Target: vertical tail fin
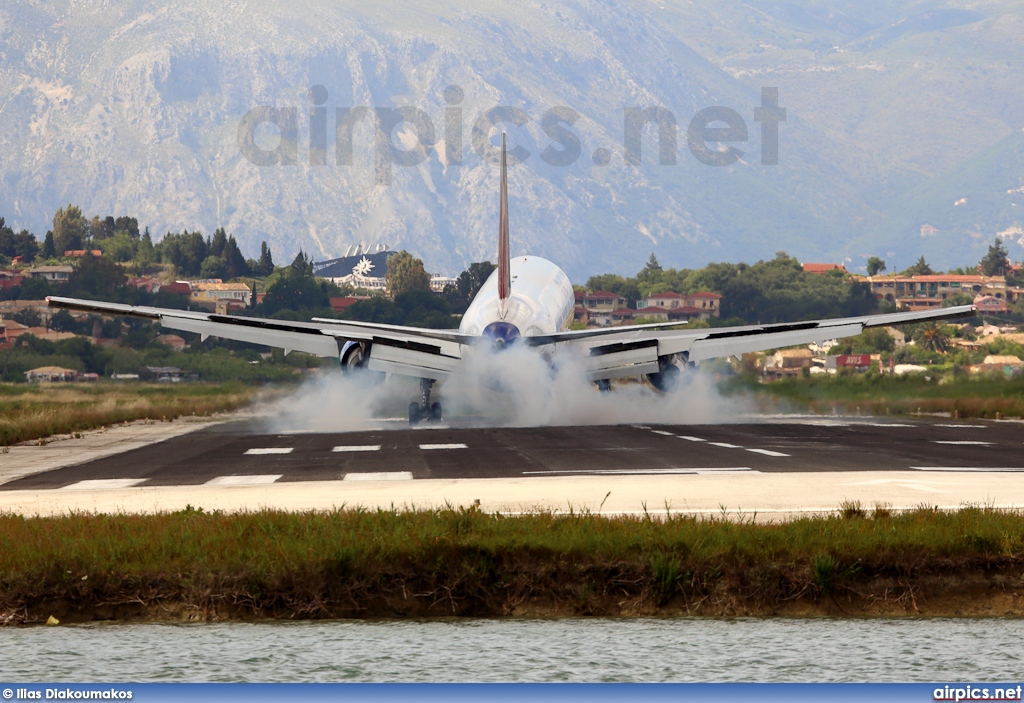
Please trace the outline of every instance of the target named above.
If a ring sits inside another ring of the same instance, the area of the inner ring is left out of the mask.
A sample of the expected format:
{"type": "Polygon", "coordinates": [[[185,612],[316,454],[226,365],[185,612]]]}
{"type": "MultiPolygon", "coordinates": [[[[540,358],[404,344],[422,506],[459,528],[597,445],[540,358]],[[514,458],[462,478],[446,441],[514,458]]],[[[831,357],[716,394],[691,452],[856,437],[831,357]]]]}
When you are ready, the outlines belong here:
{"type": "Polygon", "coordinates": [[[511,278],[510,273],[510,260],[508,210],[507,171],[505,134],[503,132],[502,140],[500,187],[498,269],[498,287],[502,314],[504,314],[505,301],[510,295],[511,278]]]}

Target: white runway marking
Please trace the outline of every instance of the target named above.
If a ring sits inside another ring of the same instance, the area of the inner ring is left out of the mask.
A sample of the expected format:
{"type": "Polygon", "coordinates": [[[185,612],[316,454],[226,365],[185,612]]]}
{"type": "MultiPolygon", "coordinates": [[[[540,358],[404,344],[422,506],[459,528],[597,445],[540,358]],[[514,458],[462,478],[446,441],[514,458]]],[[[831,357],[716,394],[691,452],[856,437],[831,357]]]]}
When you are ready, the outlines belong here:
{"type": "Polygon", "coordinates": [[[134,479],[130,478],[128,479],[105,479],[83,480],[73,484],[64,487],[64,490],[102,490],[127,488],[135,486],[147,480],[143,478],[134,479]]]}
{"type": "Polygon", "coordinates": [[[993,444],[992,442],[980,441],[962,440],[958,441],[948,440],[935,440],[934,443],[949,445],[980,445],[985,446],[993,444]]]}
{"type": "Polygon", "coordinates": [[[265,485],[274,483],[283,477],[280,475],[245,475],[223,476],[217,477],[206,482],[206,486],[235,486],[258,485],[265,485]]]}
{"type": "Polygon", "coordinates": [[[909,468],[912,470],[923,471],[946,472],[1024,472],[1024,467],[924,467],[914,466],[909,468]]]}
{"type": "Polygon", "coordinates": [[[748,467],[724,467],[720,468],[676,468],[654,469],[599,469],[524,471],[522,475],[646,475],[657,474],[690,475],[714,475],[744,473],[755,474],[760,472],[748,467]]]}
{"type": "Polygon", "coordinates": [[[862,426],[879,427],[904,428],[908,428],[915,426],[910,424],[888,423],[885,423],[866,422],[862,423],[855,423],[862,426]]]}
{"type": "Polygon", "coordinates": [[[354,473],[348,473],[343,477],[343,481],[393,481],[412,480],[413,476],[411,472],[405,471],[400,472],[376,472],[354,473]]]}
{"type": "Polygon", "coordinates": [[[270,447],[268,448],[253,448],[249,449],[244,453],[247,455],[267,455],[288,454],[292,452],[293,448],[270,447]]]}
{"type": "Polygon", "coordinates": [[[709,444],[720,447],[727,448],[743,448],[738,445],[722,442],[709,442],[709,444]]]}
{"type": "Polygon", "coordinates": [[[936,424],[935,427],[950,428],[969,428],[986,429],[986,426],[982,425],[964,424],[936,424]]]}
{"type": "Polygon", "coordinates": [[[771,450],[754,448],[749,448],[745,450],[747,451],[773,457],[787,457],[791,455],[784,453],[771,450]]]}
{"type": "Polygon", "coordinates": [[[468,448],[466,444],[460,443],[454,443],[450,444],[420,444],[419,447],[422,450],[432,450],[455,449],[464,449],[468,448]]]}
{"type": "Polygon", "coordinates": [[[694,442],[706,442],[707,440],[699,437],[691,436],[679,435],[678,438],[694,442]]]}
{"type": "Polygon", "coordinates": [[[651,430],[652,433],[667,436],[675,436],[674,433],[666,431],[658,430],[651,430]]]}
{"type": "Polygon", "coordinates": [[[331,450],[334,452],[358,452],[379,451],[382,445],[345,445],[343,446],[336,446],[331,450]]]}

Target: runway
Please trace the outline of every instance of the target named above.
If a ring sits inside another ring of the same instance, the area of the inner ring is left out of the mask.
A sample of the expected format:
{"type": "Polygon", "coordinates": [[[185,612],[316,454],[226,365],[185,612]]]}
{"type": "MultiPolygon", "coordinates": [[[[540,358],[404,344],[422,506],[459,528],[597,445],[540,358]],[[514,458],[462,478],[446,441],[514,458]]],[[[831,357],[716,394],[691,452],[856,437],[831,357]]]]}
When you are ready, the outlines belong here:
{"type": "Polygon", "coordinates": [[[484,429],[423,428],[324,434],[261,434],[253,422],[226,423],[75,466],[37,473],[3,484],[0,490],[89,489],[166,486],[243,485],[313,481],[375,481],[566,476],[883,471],[972,472],[1024,472],[1024,438],[1018,423],[916,422],[883,422],[862,419],[677,426],[643,425],[484,429]]]}
{"type": "MultiPolygon", "coordinates": [[[[680,513],[774,520],[832,512],[844,501],[859,501],[869,510],[876,502],[904,510],[925,504],[949,510],[971,504],[1024,510],[1024,437],[1019,423],[912,420],[892,423],[873,419],[799,417],[719,425],[632,425],[524,428],[395,427],[343,433],[265,434],[259,421],[225,422],[125,451],[26,475],[16,470],[0,488],[0,511],[29,515],[56,515],[74,511],[117,512],[159,512],[192,506],[212,510],[329,510],[345,506],[390,509],[472,506],[497,512],[588,510],[612,514],[680,513]]],[[[46,453],[51,447],[17,447],[20,451],[46,453]]]]}

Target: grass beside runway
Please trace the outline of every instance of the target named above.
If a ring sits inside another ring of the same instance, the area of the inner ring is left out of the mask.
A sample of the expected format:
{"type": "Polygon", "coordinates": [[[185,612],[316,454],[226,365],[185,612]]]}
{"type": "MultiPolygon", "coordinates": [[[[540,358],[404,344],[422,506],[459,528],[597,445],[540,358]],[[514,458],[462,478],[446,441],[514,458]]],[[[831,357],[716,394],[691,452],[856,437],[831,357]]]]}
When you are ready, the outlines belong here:
{"type": "Polygon", "coordinates": [[[975,375],[934,372],[929,374],[881,375],[876,373],[821,375],[804,378],[783,379],[763,384],[755,377],[738,376],[723,382],[722,389],[725,394],[751,393],[775,409],[780,404],[820,413],[838,412],[847,414],[904,415],[941,413],[960,418],[994,418],[1024,417],[1024,376],[1006,378],[989,374],[975,375]]]}
{"type": "Polygon", "coordinates": [[[208,513],[195,509],[155,515],[74,514],[54,519],[0,515],[0,623],[44,622],[51,614],[64,621],[100,618],[199,619],[274,617],[409,617],[436,616],[694,614],[884,615],[925,614],[1023,615],[1022,570],[1024,563],[1024,514],[974,508],[948,513],[926,508],[898,515],[849,504],[834,517],[765,524],[684,517],[606,517],[585,513],[502,516],[464,508],[415,512],[350,510],[321,513],[260,512],[237,514],[208,513]]]}
{"type": "Polygon", "coordinates": [[[92,384],[0,384],[0,446],[62,434],[67,434],[135,420],[171,420],[184,415],[206,415],[238,409],[250,403],[260,391],[259,387],[236,382],[214,383],[151,384],[99,382],[92,384]]]}

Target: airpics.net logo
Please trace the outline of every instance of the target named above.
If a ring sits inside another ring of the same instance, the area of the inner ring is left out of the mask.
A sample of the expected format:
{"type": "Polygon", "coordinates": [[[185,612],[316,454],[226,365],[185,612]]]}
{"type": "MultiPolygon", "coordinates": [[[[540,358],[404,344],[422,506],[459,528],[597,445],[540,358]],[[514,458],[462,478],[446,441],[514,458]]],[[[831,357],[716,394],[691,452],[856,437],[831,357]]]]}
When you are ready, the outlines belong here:
{"type": "MultiPolygon", "coordinates": [[[[328,90],[320,84],[308,90],[308,163],[315,167],[328,167],[328,128],[334,126],[333,166],[352,167],[355,137],[358,126],[372,124],[374,182],[379,185],[390,185],[394,166],[409,168],[423,164],[437,148],[443,149],[443,162],[450,167],[462,166],[465,154],[464,134],[467,117],[462,106],[466,94],[457,84],[444,89],[443,145],[438,145],[438,130],[431,115],[416,106],[383,107],[335,106],[333,125],[329,125],[328,90]]],[[[237,133],[238,148],[242,156],[257,167],[298,166],[300,107],[264,105],[252,108],[239,122],[237,133]]],[[[685,143],[692,158],[709,167],[725,167],[736,163],[747,154],[742,147],[749,139],[750,130],[741,112],[721,105],[702,108],[686,123],[685,143]]],[[[680,122],[674,112],[662,106],[623,107],[621,157],[626,165],[640,167],[645,130],[656,134],[659,166],[677,165],[680,122]]],[[[515,140],[516,131],[530,126],[534,118],[523,109],[505,105],[483,110],[473,120],[469,136],[470,145],[481,160],[495,165],[500,159],[500,147],[492,142],[496,132],[507,130],[512,144],[507,154],[509,165],[524,163],[535,155],[515,140]]],[[[583,155],[583,142],[573,128],[582,115],[571,107],[558,106],[545,110],[538,123],[549,142],[536,156],[551,167],[570,167],[583,155]]],[[[780,106],[777,87],[762,87],[760,103],[748,113],[760,129],[760,165],[775,166],[779,161],[779,124],[786,121],[786,109],[780,106]]],[[[608,166],[617,153],[601,146],[589,154],[594,167],[608,166]]]]}
{"type": "Polygon", "coordinates": [[[991,687],[968,685],[959,685],[953,686],[947,685],[933,690],[933,700],[938,701],[1020,701],[1022,694],[1022,685],[1008,685],[1000,687],[991,687]]]}

